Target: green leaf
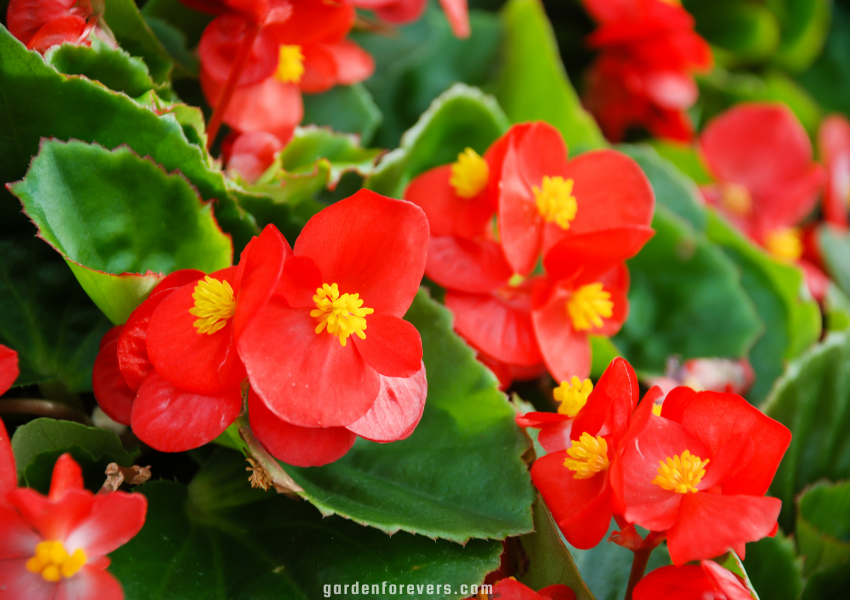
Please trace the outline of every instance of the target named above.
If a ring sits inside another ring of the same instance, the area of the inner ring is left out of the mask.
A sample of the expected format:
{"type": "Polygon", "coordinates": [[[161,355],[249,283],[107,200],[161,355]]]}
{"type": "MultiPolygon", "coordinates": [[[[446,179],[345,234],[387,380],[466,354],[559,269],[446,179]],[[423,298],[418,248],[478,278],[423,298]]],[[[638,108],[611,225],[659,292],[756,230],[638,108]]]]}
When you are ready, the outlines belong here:
{"type": "Polygon", "coordinates": [[[846,433],[850,427],[850,371],[845,367],[850,361],[850,332],[829,333],[825,340],[788,365],[786,372],[776,383],[762,409],[767,415],[779,421],[792,431],[792,441],[777,472],[769,493],[783,501],[780,524],[786,532],[792,531],[794,523],[794,498],[805,487],[823,478],[838,480],[850,478],[850,446],[846,433]]]}
{"type": "Polygon", "coordinates": [[[772,600],[797,600],[802,590],[802,561],[795,553],[794,543],[780,532],[774,537],[766,537],[756,542],[747,544],[746,557],[744,564],[751,583],[760,596],[772,600]]]}
{"type": "Polygon", "coordinates": [[[777,261],[747,239],[713,211],[709,211],[708,238],[722,248],[726,254],[741,269],[743,286],[756,308],[758,315],[764,326],[763,332],[750,352],[749,358],[756,375],[755,382],[747,395],[752,404],[762,403],[775,381],[782,373],[787,359],[793,358],[819,340],[821,330],[820,310],[815,301],[800,297],[805,284],[802,271],[798,267],[777,261]]]}
{"type": "Polygon", "coordinates": [[[559,129],[573,154],[586,150],[605,146],[605,141],[593,118],[582,108],[578,96],[572,87],[562,64],[553,32],[540,0],[510,0],[503,9],[501,15],[505,31],[505,39],[502,45],[502,57],[504,61],[496,82],[496,95],[500,104],[513,123],[537,120],[544,120],[559,129]]]}
{"type": "Polygon", "coordinates": [[[464,543],[471,538],[500,539],[532,530],[531,506],[534,496],[527,468],[521,457],[529,447],[529,440],[516,426],[512,407],[498,390],[495,376],[475,359],[472,350],[452,332],[450,313],[420,292],[405,318],[418,328],[422,338],[429,388],[425,412],[413,435],[405,440],[388,444],[378,444],[360,439],[342,460],[320,468],[298,468],[284,465],[285,469],[305,491],[303,495],[325,514],[337,514],[391,533],[402,530],[464,543]]]}
{"type": "Polygon", "coordinates": [[[846,67],[846,57],[850,55],[850,5],[834,3],[831,29],[822,53],[809,70],[799,76],[798,80],[823,108],[827,112],[843,112],[846,116],[850,116],[850,72],[846,67]]]}
{"type": "MultiPolygon", "coordinates": [[[[136,489],[149,499],[145,527],[131,541],[110,555],[112,572],[122,584],[126,600],[207,600],[211,598],[242,598],[254,600],[311,599],[327,597],[335,584],[377,585],[384,592],[357,595],[364,598],[386,598],[390,592],[389,584],[405,586],[405,598],[427,599],[462,599],[461,585],[480,584],[487,573],[498,568],[501,543],[475,540],[464,546],[399,532],[392,537],[339,517],[324,518],[310,504],[248,487],[244,459],[237,453],[221,449],[210,458],[189,486],[167,481],[149,482],[136,489]],[[451,593],[427,594],[426,584],[450,585],[451,593]],[[407,585],[414,585],[410,594],[407,585]]],[[[334,596],[345,597],[342,589],[334,596]]]]}
{"type": "Polygon", "coordinates": [[[382,114],[371,95],[361,83],[350,86],[337,86],[322,94],[310,94],[304,95],[304,117],[301,123],[308,125],[326,126],[338,132],[355,134],[359,136],[362,145],[368,145],[382,120],[382,114]]]}
{"type": "Polygon", "coordinates": [[[115,91],[122,92],[134,98],[148,91],[159,87],[151,78],[146,64],[142,60],[133,57],[119,48],[112,48],[97,39],[92,42],[91,47],[69,44],[64,44],[51,48],[45,56],[45,60],[60,72],[66,75],[83,75],[93,81],[97,81],[115,91]]]}
{"type": "Polygon", "coordinates": [[[819,228],[817,235],[825,266],[831,278],[845,294],[850,294],[850,234],[824,225],[819,228]]]}
{"type": "Polygon", "coordinates": [[[617,348],[610,338],[595,336],[590,336],[592,362],[591,371],[591,378],[598,379],[614,359],[621,355],[617,348]]]}
{"type": "Polygon", "coordinates": [[[213,19],[214,15],[198,11],[188,7],[179,0],[147,0],[141,10],[142,15],[148,23],[152,19],[167,23],[173,27],[178,28],[185,36],[187,48],[193,48],[197,46],[206,27],[213,19]]]}
{"type": "MultiPolygon", "coordinates": [[[[157,115],[153,110],[138,104],[128,97],[81,78],[64,76],[45,63],[38,53],[30,52],[4,28],[0,27],[0,87],[4,92],[0,97],[0,184],[20,180],[27,171],[30,158],[37,154],[41,137],[96,142],[111,150],[125,143],[139,156],[149,157],[169,172],[179,170],[197,189],[204,200],[216,200],[215,215],[222,228],[234,237],[235,249],[238,253],[257,231],[252,219],[239,208],[234,199],[237,193],[228,191],[222,173],[212,167],[211,160],[204,149],[188,140],[183,127],[175,114],[157,115]]],[[[2,188],[0,195],[1,221],[14,219],[19,224],[21,219],[10,216],[18,212],[18,203],[2,188]]]]}
{"type": "Polygon", "coordinates": [[[487,148],[509,128],[509,122],[493,97],[483,94],[480,90],[457,84],[436,99],[415,125],[403,135],[399,148],[384,156],[375,170],[365,183],[365,187],[387,196],[400,198],[409,182],[416,176],[431,168],[456,161],[458,155],[468,146],[483,156],[487,148]]]}
{"type": "Polygon", "coordinates": [[[684,5],[695,18],[697,32],[721,51],[714,54],[724,66],[735,66],[761,63],[769,59],[778,47],[780,34],[778,21],[775,15],[766,7],[755,2],[735,0],[716,0],[708,2],[685,2],[684,5]]]}
{"type": "Polygon", "coordinates": [[[850,298],[845,294],[830,280],[826,295],[824,311],[827,331],[840,331],[850,328],[850,298]]]}
{"type": "Polygon", "coordinates": [[[136,155],[124,146],[110,152],[100,146],[76,142],[45,141],[23,181],[11,185],[10,189],[21,201],[26,212],[38,227],[40,237],[53,246],[68,262],[86,292],[114,323],[122,323],[149,292],[148,284],[156,284],[156,277],[147,277],[141,285],[138,278],[121,274],[169,273],[181,269],[192,268],[210,272],[230,266],[232,258],[232,247],[229,239],[219,229],[212,215],[212,205],[202,203],[189,183],[179,174],[167,175],[161,167],[136,155]]]}
{"type": "Polygon", "coordinates": [[[19,478],[45,495],[49,490],[53,467],[58,457],[68,451],[83,469],[86,486],[90,489],[97,490],[104,483],[106,466],[110,463],[115,462],[122,466],[131,466],[135,456],[124,450],[118,436],[113,432],[67,421],[39,418],[19,427],[11,440],[11,445],[19,478]]]}
{"type": "Polygon", "coordinates": [[[713,178],[702,161],[696,149],[693,145],[659,139],[653,139],[648,142],[658,153],[662,157],[666,159],[675,166],[684,174],[691,178],[698,185],[705,185],[713,182],[713,178]]]}
{"type": "Polygon", "coordinates": [[[832,600],[840,598],[846,598],[850,593],[850,569],[846,563],[815,572],[807,581],[800,600],[832,600]]]}
{"type": "Polygon", "coordinates": [[[663,374],[668,357],[677,356],[684,360],[700,357],[744,357],[762,329],[757,314],[740,281],[740,273],[722,251],[663,206],[658,205],[652,225],[657,233],[637,256],[628,262],[631,275],[630,315],[622,330],[613,340],[615,344],[636,369],[663,374]]]}
{"type": "Polygon", "coordinates": [[[596,600],[584,582],[548,509],[540,497],[534,504],[534,532],[521,536],[519,540],[528,562],[528,570],[518,579],[524,584],[536,590],[552,585],[559,584],[567,585],[575,592],[577,600],[596,600]]]}
{"type": "Polygon", "coordinates": [[[59,255],[42,241],[30,236],[0,239],[0,324],[0,343],[18,352],[20,373],[15,384],[21,386],[58,380],[66,390],[74,392],[91,390],[92,369],[102,336],[111,325],[81,288],[59,255]]]}
{"type": "Polygon", "coordinates": [[[134,0],[103,0],[104,8],[104,19],[122,48],[134,56],[141,57],[147,64],[154,81],[161,84],[169,81],[174,65],[172,58],[145,21],[134,0]]]}
{"type": "Polygon", "coordinates": [[[760,600],[758,594],[750,580],[747,572],[742,561],[734,551],[730,551],[722,562],[720,560],[716,561],[725,568],[741,578],[754,600],[760,600]]]}
{"type": "Polygon", "coordinates": [[[403,132],[413,126],[434,100],[455,83],[464,83],[471,86],[483,86],[488,83],[499,48],[501,29],[498,18],[492,13],[476,10],[470,11],[471,36],[462,40],[452,34],[443,11],[434,2],[430,2],[424,16],[412,24],[401,27],[392,35],[381,32],[352,32],[351,39],[361,45],[376,61],[375,74],[364,82],[383,116],[383,121],[375,136],[374,145],[386,148],[397,148],[403,132]]]}
{"type": "Polygon", "coordinates": [[[827,0],[767,0],[766,4],[777,14],[781,29],[781,40],[773,61],[778,66],[789,71],[800,72],[809,67],[819,55],[826,38],[830,22],[831,2],[827,0]]]}
{"type": "Polygon", "coordinates": [[[850,483],[835,484],[824,482],[820,482],[806,490],[797,500],[798,507],[796,537],[800,555],[805,557],[805,574],[810,575],[819,568],[826,568],[850,561],[850,483]]]}

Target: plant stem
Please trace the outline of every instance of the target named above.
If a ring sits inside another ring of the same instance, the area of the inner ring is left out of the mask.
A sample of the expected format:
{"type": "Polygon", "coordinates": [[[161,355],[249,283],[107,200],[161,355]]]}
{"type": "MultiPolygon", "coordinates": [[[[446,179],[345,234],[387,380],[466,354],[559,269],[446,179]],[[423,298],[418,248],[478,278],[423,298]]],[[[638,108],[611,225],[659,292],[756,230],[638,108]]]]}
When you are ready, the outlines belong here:
{"type": "Polygon", "coordinates": [[[237,52],[224,88],[214,109],[207,128],[207,148],[210,149],[215,141],[227,109],[234,93],[243,70],[248,59],[259,31],[259,26],[252,23],[247,26],[242,42],[237,52]]]}
{"type": "Polygon", "coordinates": [[[34,399],[5,399],[0,402],[0,413],[33,415],[63,420],[75,421],[88,426],[92,425],[90,418],[86,414],[79,410],[64,404],[48,400],[34,399]]]}
{"type": "Polygon", "coordinates": [[[624,600],[632,600],[632,595],[635,587],[639,581],[643,578],[652,549],[653,548],[644,548],[634,552],[634,556],[628,583],[625,595],[624,600]]]}
{"type": "Polygon", "coordinates": [[[266,450],[254,435],[248,423],[247,416],[243,415],[237,419],[239,435],[246,444],[250,456],[268,473],[277,492],[298,498],[297,494],[304,491],[302,487],[296,483],[272,456],[266,450]]]}

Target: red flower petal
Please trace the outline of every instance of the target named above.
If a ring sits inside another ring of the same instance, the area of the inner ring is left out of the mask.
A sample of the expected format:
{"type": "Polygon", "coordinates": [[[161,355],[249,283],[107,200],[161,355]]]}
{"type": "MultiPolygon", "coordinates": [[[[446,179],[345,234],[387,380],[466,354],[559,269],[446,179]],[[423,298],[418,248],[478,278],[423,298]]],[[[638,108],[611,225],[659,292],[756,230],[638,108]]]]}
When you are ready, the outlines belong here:
{"type": "Polygon", "coordinates": [[[284,142],[274,135],[264,131],[252,131],[238,134],[229,149],[226,159],[228,173],[235,173],[249,183],[255,183],[273,164],[277,153],[284,147],[284,142]]]}
{"type": "Polygon", "coordinates": [[[0,586],[8,598],[32,600],[56,600],[56,583],[45,581],[41,576],[29,572],[26,568],[26,563],[34,553],[35,545],[32,546],[33,553],[26,557],[7,560],[0,560],[0,586]]]}
{"type": "Polygon", "coordinates": [[[639,395],[638,381],[633,368],[625,359],[619,357],[614,359],[604,372],[589,396],[586,404],[575,417],[572,439],[579,439],[584,431],[594,436],[598,435],[604,424],[608,423],[608,430],[616,440],[622,438],[629,426],[631,416],[637,406],[639,395]]]}
{"type": "Polygon", "coordinates": [[[602,274],[628,259],[636,255],[654,234],[654,230],[648,226],[638,225],[625,225],[565,237],[548,251],[544,258],[544,266],[548,274],[553,280],[568,279],[576,279],[586,283],[593,282],[602,274]]]}
{"type": "Polygon", "coordinates": [[[818,135],[818,144],[821,157],[826,166],[828,175],[828,181],[823,200],[823,208],[825,220],[830,223],[846,228],[848,224],[848,211],[847,200],[850,195],[850,122],[844,117],[840,115],[831,115],[822,121],[818,135]]]}
{"type": "Polygon", "coordinates": [[[473,198],[464,198],[457,196],[454,189],[450,184],[452,165],[444,165],[427,171],[414,178],[405,191],[404,198],[422,208],[427,216],[429,222],[431,236],[455,236],[473,239],[484,235],[487,227],[495,212],[490,186],[473,198]]]}
{"type": "Polygon", "coordinates": [[[457,38],[468,38],[471,32],[468,14],[467,0],[440,0],[440,4],[445,12],[453,33],[457,38]]]}
{"type": "Polygon", "coordinates": [[[46,23],[27,43],[27,49],[38,51],[43,54],[51,47],[65,43],[77,44],[81,42],[89,30],[86,20],[76,15],[67,15],[46,23]]]}
{"type": "Polygon", "coordinates": [[[389,23],[403,24],[418,20],[423,14],[427,5],[427,0],[391,0],[388,2],[380,0],[356,0],[357,4],[364,8],[372,8],[366,4],[374,4],[376,13],[379,18],[389,23]]]}
{"type": "Polygon", "coordinates": [[[307,93],[320,93],[329,89],[335,85],[350,85],[361,82],[371,76],[374,71],[375,66],[373,58],[364,50],[352,42],[344,40],[333,44],[313,44],[303,47],[304,57],[304,73],[299,84],[302,90],[307,93]]]}
{"type": "Polygon", "coordinates": [[[178,452],[193,449],[210,442],[223,432],[238,417],[242,404],[241,391],[238,386],[215,396],[200,395],[177,388],[154,371],[148,377],[139,389],[132,411],[131,424],[134,432],[142,441],[156,449],[165,452],[178,452]]]}
{"type": "Polygon", "coordinates": [[[252,429],[257,437],[273,456],[288,464],[301,467],[320,466],[336,461],[347,453],[356,440],[356,435],[343,427],[314,428],[302,427],[288,423],[272,413],[259,396],[252,389],[249,393],[249,418],[252,429]]]}
{"type": "Polygon", "coordinates": [[[705,573],[700,566],[692,565],[685,565],[680,567],[667,566],[655,570],[647,574],[636,586],[633,593],[633,600],[697,600],[705,598],[725,598],[718,596],[716,588],[712,581],[707,578],[705,573]]]}
{"type": "Polygon", "coordinates": [[[62,580],[56,587],[56,595],[55,600],[81,600],[91,598],[97,598],[97,600],[123,600],[124,596],[120,583],[109,573],[93,566],[84,565],[80,571],[71,578],[62,580]]]}
{"type": "Polygon", "coordinates": [[[575,600],[575,593],[568,587],[562,584],[549,586],[536,592],[512,578],[502,579],[493,586],[492,592],[489,597],[505,600],[575,600]]]}
{"type": "MultiPolygon", "coordinates": [[[[198,318],[189,312],[194,306],[193,294],[196,286],[192,282],[174,291],[163,300],[152,314],[148,328],[146,344],[150,360],[159,375],[175,386],[188,393],[211,396],[222,394],[239,385],[245,377],[245,370],[237,354],[233,334],[233,319],[229,319],[224,327],[212,334],[202,333],[193,325],[198,318]]],[[[210,277],[233,284],[237,271],[235,266],[213,273],[210,277]]]]}
{"type": "Polygon", "coordinates": [[[306,427],[328,427],[349,425],[367,413],[378,395],[380,382],[378,373],[367,365],[350,339],[345,347],[341,346],[338,338],[324,331],[315,333],[316,319],[309,316],[308,308],[290,309],[279,297],[273,297],[240,338],[239,351],[245,362],[252,387],[272,412],[290,423],[306,427]]]}
{"type": "Polygon", "coordinates": [[[513,272],[506,262],[500,245],[488,240],[474,241],[456,237],[431,237],[427,257],[425,272],[428,277],[443,287],[469,293],[488,293],[507,284],[513,272]]]}
{"type": "Polygon", "coordinates": [[[392,442],[407,438],[413,432],[423,413],[427,394],[427,382],[424,364],[422,364],[420,370],[412,376],[406,378],[381,376],[381,387],[376,401],[365,415],[346,428],[364,438],[378,442],[392,442]]]}
{"type": "Polygon", "coordinates": [[[16,38],[25,44],[45,25],[50,22],[71,14],[75,14],[85,20],[91,13],[90,8],[87,12],[82,6],[76,8],[77,0],[10,0],[8,4],[7,19],[7,25],[10,32],[16,38]]]}
{"type": "Polygon", "coordinates": [[[374,314],[366,317],[367,325],[365,332],[366,339],[351,338],[364,362],[383,376],[405,378],[413,376],[421,370],[422,354],[422,346],[420,334],[413,325],[402,319],[388,315],[374,314]]]}
{"type": "MultiPolygon", "coordinates": [[[[10,440],[5,428],[4,422],[0,419],[0,508],[5,504],[5,497],[6,493],[17,488],[17,475],[14,457],[11,449],[10,440]]],[[[2,559],[2,553],[0,553],[0,559],[2,559]]]]}
{"type": "Polygon", "coordinates": [[[19,375],[18,360],[17,352],[5,346],[0,345],[0,396],[10,389],[19,375]]]}
{"type": "Polygon", "coordinates": [[[312,297],[317,294],[317,290],[323,286],[322,276],[312,259],[305,256],[293,256],[286,261],[283,271],[275,292],[290,308],[308,308],[313,309],[317,306],[312,297]]]}
{"type": "MultiPolygon", "coordinates": [[[[136,392],[128,386],[120,371],[118,359],[118,339],[115,339],[101,347],[94,364],[92,380],[94,396],[101,408],[108,417],[117,422],[129,426],[133,402],[135,398],[136,392]]],[[[117,326],[113,330],[121,330],[121,326],[117,326]]]]}
{"type": "Polygon", "coordinates": [[[48,497],[51,502],[59,501],[68,491],[75,490],[83,490],[84,486],[82,472],[81,468],[68,453],[61,454],[55,463],[52,475],[50,488],[48,497]]]}
{"type": "MultiPolygon", "coordinates": [[[[227,81],[234,66],[234,61],[246,35],[251,35],[256,26],[249,18],[239,14],[227,13],[214,19],[205,28],[198,47],[198,52],[204,72],[222,86],[227,81]]],[[[256,35],[250,54],[241,72],[237,86],[243,87],[257,84],[273,75],[278,65],[279,45],[266,28],[262,28],[256,35]]]]}
{"type": "Polygon", "coordinates": [[[78,548],[82,548],[89,559],[105,556],[126,543],[138,533],[144,524],[147,507],[147,500],[143,494],[118,492],[95,496],[90,515],[75,528],[64,542],[70,554],[78,548]]]}
{"type": "Polygon", "coordinates": [[[304,46],[308,44],[323,43],[334,43],[342,41],[346,36],[354,23],[356,12],[351,4],[344,2],[329,3],[322,0],[299,0],[293,7],[293,11],[288,19],[267,27],[279,44],[298,45],[304,46]]]}
{"type": "Polygon", "coordinates": [[[554,424],[560,424],[571,419],[563,414],[547,412],[531,412],[517,415],[515,420],[520,427],[542,428],[554,424]]]}
{"type": "Polygon", "coordinates": [[[725,594],[727,600],[751,600],[752,595],[739,577],[713,561],[703,560],[701,564],[702,569],[707,578],[713,583],[717,590],[725,594]]]}
{"type": "Polygon", "coordinates": [[[412,302],[423,276],[429,236],[427,218],[420,208],[409,202],[387,198],[367,190],[361,190],[349,198],[333,204],[310,219],[297,239],[294,250],[295,255],[311,257],[317,265],[325,283],[338,283],[340,293],[359,293],[365,307],[372,308],[377,312],[402,318],[412,302]]]}
{"type": "Polygon", "coordinates": [[[747,496],[733,496],[699,492],[695,494],[683,494],[678,521],[668,532],[668,547],[672,562],[677,566],[689,561],[715,557],[733,548],[743,559],[745,543],[755,541],[767,536],[775,525],[781,508],[781,501],[775,498],[747,496]]]}
{"type": "Polygon", "coordinates": [[[591,364],[591,350],[587,332],[580,332],[575,330],[566,309],[566,294],[556,293],[548,303],[540,309],[532,310],[531,314],[535,335],[539,345],[540,352],[552,376],[558,381],[568,381],[573,375],[583,379],[589,376],[591,364]]]}
{"type": "Polygon", "coordinates": [[[60,499],[54,501],[29,488],[19,488],[9,493],[7,499],[11,505],[15,507],[21,516],[44,540],[64,540],[90,513],[94,497],[91,492],[81,489],[71,489],[66,491],[60,499]]]}
{"type": "MultiPolygon", "coordinates": [[[[20,557],[28,559],[35,554],[35,548],[41,540],[33,530],[12,507],[6,505],[5,496],[5,491],[0,490],[3,497],[0,497],[0,523],[4,523],[0,530],[0,566],[10,559],[20,557]]],[[[0,586],[2,586],[4,582],[0,573],[0,586]]],[[[1,589],[9,589],[0,587],[1,589]]]]}
{"type": "Polygon", "coordinates": [[[563,422],[547,426],[542,428],[538,436],[538,441],[543,448],[549,453],[557,452],[572,447],[571,433],[574,426],[574,421],[570,419],[563,422]]]}

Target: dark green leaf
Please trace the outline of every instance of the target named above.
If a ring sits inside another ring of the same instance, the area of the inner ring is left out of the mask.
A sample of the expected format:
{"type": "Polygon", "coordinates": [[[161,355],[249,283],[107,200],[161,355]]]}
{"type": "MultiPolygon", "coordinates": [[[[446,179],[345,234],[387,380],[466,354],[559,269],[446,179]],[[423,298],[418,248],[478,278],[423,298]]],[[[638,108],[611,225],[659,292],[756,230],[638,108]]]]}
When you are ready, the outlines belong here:
{"type": "Polygon", "coordinates": [[[752,583],[742,561],[741,560],[734,551],[730,551],[722,562],[718,558],[718,562],[725,568],[741,578],[754,600],[759,600],[759,596],[752,583]]]}
{"type": "Polygon", "coordinates": [[[104,19],[122,48],[134,56],[141,57],[146,63],[154,80],[159,84],[168,82],[174,65],[172,58],[145,21],[134,0],[103,0],[104,8],[104,19]]]}
{"type": "Polygon", "coordinates": [[[831,281],[827,290],[824,309],[826,324],[827,331],[840,331],[850,328],[850,298],[845,294],[831,281]]]}
{"type": "Polygon", "coordinates": [[[66,75],[83,75],[93,81],[97,81],[115,91],[122,92],[134,98],[158,87],[151,78],[146,64],[140,59],[132,57],[119,48],[112,48],[98,40],[93,40],[91,47],[66,44],[53,47],[45,56],[45,60],[60,72],[66,75]]]}
{"type": "Polygon", "coordinates": [[[169,273],[179,269],[192,268],[211,272],[231,265],[232,247],[229,239],[221,232],[212,216],[211,205],[202,203],[189,183],[179,174],[167,175],[163,169],[149,160],[142,159],[124,146],[110,152],[101,146],[75,142],[44,141],[24,180],[10,186],[39,230],[39,235],[65,257],[86,292],[114,323],[122,323],[150,291],[148,285],[156,283],[156,277],[140,278],[122,274],[169,273]]]}
{"type": "Polygon", "coordinates": [[[818,230],[818,240],[825,265],[831,278],[845,294],[850,294],[850,234],[842,232],[825,225],[818,230]]]}
{"type": "Polygon", "coordinates": [[[532,527],[531,505],[535,498],[527,468],[521,457],[529,447],[528,439],[516,426],[512,407],[498,390],[494,376],[474,358],[473,351],[452,332],[450,314],[420,291],[406,317],[419,331],[422,337],[429,387],[425,412],[413,435],[405,440],[383,445],[360,439],[343,459],[321,468],[297,468],[284,465],[286,470],[305,490],[304,495],[325,514],[337,514],[391,533],[402,530],[464,543],[470,538],[503,538],[528,532],[532,527]]]}
{"type": "Polygon", "coordinates": [[[840,564],[829,568],[815,572],[807,581],[802,595],[801,600],[833,600],[850,597],[850,569],[847,564],[840,564]]]}
{"type": "Polygon", "coordinates": [[[698,185],[705,185],[713,182],[713,178],[702,161],[695,147],[689,144],[674,142],[658,139],[653,139],[649,143],[658,153],[661,156],[678,168],[681,172],[689,177],[698,185]]]}
{"type": "Polygon", "coordinates": [[[373,100],[371,95],[361,83],[350,86],[337,86],[322,94],[310,94],[304,95],[304,117],[301,123],[309,125],[327,126],[337,132],[357,134],[364,146],[369,144],[382,119],[381,112],[373,100]]]}
{"type": "Polygon", "coordinates": [[[496,82],[496,95],[502,107],[513,123],[536,120],[546,121],[559,129],[573,154],[586,150],[605,146],[605,141],[593,118],[582,108],[578,97],[570,83],[560,58],[557,45],[549,22],[540,0],[510,0],[503,9],[501,15],[505,33],[505,39],[502,45],[502,58],[504,62],[496,82]]]}
{"type": "Polygon", "coordinates": [[[805,573],[810,576],[814,571],[850,561],[850,483],[830,484],[823,481],[805,490],[797,500],[798,506],[796,536],[800,555],[805,558],[805,573]]]}
{"type": "Polygon", "coordinates": [[[169,24],[173,27],[179,28],[186,38],[187,48],[197,47],[204,30],[215,16],[210,14],[201,12],[188,7],[179,0],[147,0],[141,10],[145,20],[155,19],[169,24]]]}
{"type": "Polygon", "coordinates": [[[832,24],[828,39],[821,55],[810,69],[799,77],[799,81],[827,112],[839,111],[850,117],[850,71],[846,66],[847,58],[850,54],[850,5],[834,2],[832,24]]]}
{"type": "Polygon", "coordinates": [[[747,544],[744,565],[753,586],[760,596],[768,600],[797,600],[802,590],[802,562],[796,555],[793,542],[779,533],[774,537],[766,537],[754,543],[747,544]]]}
{"type": "Polygon", "coordinates": [[[773,59],[774,63],[789,71],[800,72],[809,67],[819,55],[825,41],[829,29],[831,6],[830,0],[767,0],[766,5],[776,13],[780,23],[781,37],[779,47],[773,59]]]}
{"type": "MultiPolygon", "coordinates": [[[[415,587],[403,597],[425,599],[462,599],[461,585],[480,584],[486,574],[499,566],[500,543],[475,540],[464,546],[403,533],[390,536],[339,517],[324,518],[310,504],[249,488],[243,458],[235,452],[220,449],[204,466],[189,487],[166,481],[149,482],[137,489],[147,497],[149,504],[145,527],[132,541],[111,554],[111,572],[122,582],[126,600],[208,600],[212,598],[264,600],[296,599],[311,600],[328,596],[335,584],[376,584],[385,591],[377,594],[357,594],[363,598],[384,598],[390,595],[389,584],[415,587]],[[427,595],[426,583],[451,585],[452,592],[427,595]]],[[[342,589],[333,596],[346,597],[342,589]]]]}
{"type": "Polygon", "coordinates": [[[769,59],[776,50],[779,43],[779,23],[774,13],[764,6],[755,2],[735,0],[685,1],[684,6],[695,16],[697,32],[713,45],[717,47],[715,58],[725,66],[745,65],[764,62],[769,59]]]}
{"type": "Polygon", "coordinates": [[[794,523],[794,498],[805,487],[823,478],[838,480],[850,477],[850,438],[845,434],[850,428],[850,372],[845,366],[850,363],[850,332],[829,333],[825,341],[810,350],[789,365],[784,376],[778,380],[763,407],[764,412],[789,428],[793,436],[790,446],[777,472],[770,490],[771,494],[781,499],[783,503],[780,524],[786,532],[792,531],[794,523]]]}

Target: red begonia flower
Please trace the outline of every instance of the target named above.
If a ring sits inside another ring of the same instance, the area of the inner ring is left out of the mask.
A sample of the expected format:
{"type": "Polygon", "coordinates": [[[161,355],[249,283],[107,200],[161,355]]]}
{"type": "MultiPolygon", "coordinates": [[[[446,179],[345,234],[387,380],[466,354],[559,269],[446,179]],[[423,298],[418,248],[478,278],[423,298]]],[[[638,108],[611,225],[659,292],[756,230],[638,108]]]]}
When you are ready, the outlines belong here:
{"type": "Polygon", "coordinates": [[[501,600],[576,600],[576,595],[574,591],[566,585],[560,584],[548,586],[536,592],[512,578],[507,579],[503,579],[493,586],[492,592],[488,597],[501,600]]]}
{"type": "MultiPolygon", "coordinates": [[[[419,19],[423,14],[427,5],[427,0],[351,0],[353,5],[368,10],[374,10],[379,18],[391,23],[404,24],[419,19]]],[[[460,38],[467,38],[471,32],[468,14],[467,0],[440,0],[454,35],[460,38]]]]}
{"type": "Polygon", "coordinates": [[[350,198],[336,203],[311,218],[300,234],[273,295],[238,340],[239,353],[246,367],[251,386],[272,413],[291,424],[306,427],[348,427],[366,415],[379,397],[382,377],[409,378],[421,370],[422,342],[416,329],[402,318],[412,302],[423,274],[429,234],[427,220],[421,209],[408,202],[387,198],[363,189],[350,198]]]}
{"type": "Polygon", "coordinates": [[[843,115],[831,115],[823,120],[819,129],[818,140],[820,157],[826,167],[827,175],[827,183],[823,200],[823,213],[826,221],[845,229],[848,225],[848,213],[850,201],[850,123],[843,115]]]}
{"type": "Polygon", "coordinates": [[[736,106],[710,122],[700,136],[699,145],[703,159],[717,182],[702,189],[707,202],[718,209],[740,230],[778,256],[792,260],[799,258],[802,252],[801,241],[793,229],[816,205],[818,194],[825,180],[824,169],[813,161],[811,144],[805,131],[791,111],[781,104],[752,103],[736,106]]]}
{"type": "Polygon", "coordinates": [[[703,560],[699,565],[669,566],[656,569],[644,577],[636,586],[633,592],[633,600],[704,600],[709,598],[713,600],[751,600],[752,596],[745,584],[738,576],[714,562],[703,560]]]}
{"type": "Polygon", "coordinates": [[[232,177],[237,175],[249,183],[255,183],[274,163],[276,155],[282,150],[288,138],[282,140],[275,135],[266,131],[249,131],[235,136],[224,154],[228,174],[232,177]]]}
{"type": "Polygon", "coordinates": [[[10,33],[30,49],[43,53],[52,46],[64,43],[80,44],[96,24],[97,17],[92,18],[93,12],[90,0],[10,0],[7,15],[7,23],[10,33]]]}
{"type": "MultiPolygon", "coordinates": [[[[531,469],[532,480],[542,495],[560,529],[570,544],[582,549],[590,548],[598,544],[607,532],[613,514],[620,511],[612,508],[612,490],[609,478],[609,467],[616,463],[620,445],[628,429],[638,398],[638,383],[633,369],[625,360],[617,358],[606,370],[571,423],[569,435],[571,442],[568,448],[562,432],[555,431],[549,438],[550,448],[564,447],[536,460],[531,469]]],[[[542,413],[531,413],[523,417],[523,421],[531,426],[542,425],[541,435],[548,428],[561,426],[566,421],[546,423],[542,413]]],[[[661,391],[654,387],[643,401],[653,403],[661,391]]],[[[566,400],[572,404],[579,404],[583,395],[580,388],[572,398],[566,400]]]]}
{"type": "MultiPolygon", "coordinates": [[[[506,259],[516,273],[526,276],[534,269],[540,257],[559,243],[578,244],[578,255],[588,250],[587,244],[582,244],[579,238],[585,235],[602,235],[605,230],[614,230],[618,233],[609,237],[611,248],[605,250],[620,256],[609,256],[607,265],[603,265],[601,257],[595,261],[600,273],[634,255],[653,233],[649,226],[654,210],[654,194],[646,176],[634,160],[618,152],[607,150],[590,152],[568,161],[566,147],[560,133],[549,124],[535,122],[529,126],[514,128],[507,134],[510,138],[501,173],[501,191],[499,201],[499,230],[506,259]],[[622,245],[620,239],[627,239],[630,244],[622,245]]],[[[559,257],[559,261],[579,263],[565,250],[559,257]]]]}
{"type": "Polygon", "coordinates": [[[624,508],[625,519],[654,531],[667,533],[668,548],[674,565],[714,557],[732,549],[743,557],[746,543],[760,539],[774,530],[781,505],[781,500],[764,497],[792,436],[787,428],[762,413],[738,395],[712,392],[695,392],[688,388],[676,388],[664,401],[659,417],[645,401],[637,409],[617,459],[612,465],[611,479],[617,500],[624,508]]]}
{"type": "Polygon", "coordinates": [[[0,420],[0,457],[4,458],[0,470],[0,588],[8,598],[35,600],[52,600],[57,597],[66,600],[123,600],[121,585],[105,569],[110,564],[106,555],[124,544],[137,534],[144,523],[148,500],[143,495],[115,492],[105,495],[95,495],[83,488],[82,470],[68,453],[60,456],[55,465],[48,497],[30,489],[15,489],[14,463],[4,426],[0,420]]]}
{"type": "Polygon", "coordinates": [[[19,375],[18,358],[17,352],[5,346],[0,345],[0,396],[10,389],[19,375]]]}

